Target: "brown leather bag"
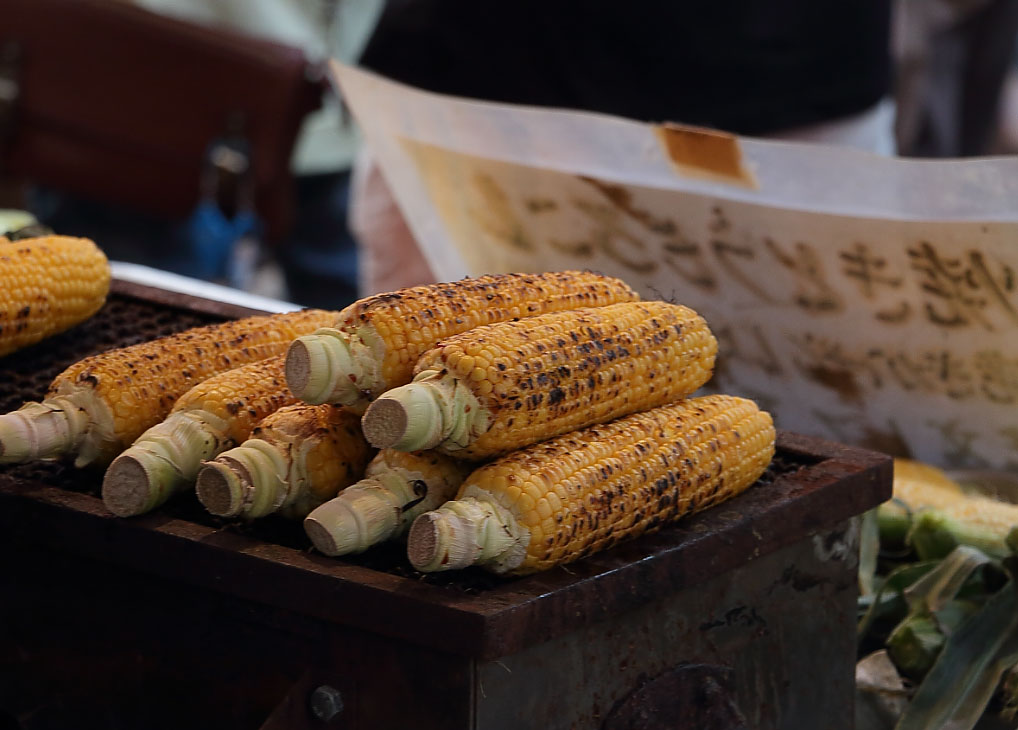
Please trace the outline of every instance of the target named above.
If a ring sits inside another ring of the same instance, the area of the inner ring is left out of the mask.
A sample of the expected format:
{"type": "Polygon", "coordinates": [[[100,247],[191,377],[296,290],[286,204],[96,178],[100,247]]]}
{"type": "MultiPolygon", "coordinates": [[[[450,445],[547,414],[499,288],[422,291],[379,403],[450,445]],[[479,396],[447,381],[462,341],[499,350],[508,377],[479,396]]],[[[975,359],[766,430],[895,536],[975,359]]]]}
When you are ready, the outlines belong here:
{"type": "Polygon", "coordinates": [[[210,147],[239,125],[250,156],[254,203],[270,240],[284,235],[293,221],[295,199],[290,160],[298,129],[305,115],[319,105],[325,86],[300,49],[160,16],[129,4],[110,0],[0,0],[0,176],[12,176],[84,197],[174,219],[186,217],[198,201],[210,147]]]}

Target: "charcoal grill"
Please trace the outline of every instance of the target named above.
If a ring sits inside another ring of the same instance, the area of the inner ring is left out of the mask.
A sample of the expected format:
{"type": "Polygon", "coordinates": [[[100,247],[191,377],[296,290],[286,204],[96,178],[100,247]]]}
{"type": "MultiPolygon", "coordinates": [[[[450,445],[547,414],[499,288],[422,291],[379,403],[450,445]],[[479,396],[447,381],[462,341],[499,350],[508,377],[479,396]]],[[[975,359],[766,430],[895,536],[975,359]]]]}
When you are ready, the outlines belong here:
{"type": "MultiPolygon", "coordinates": [[[[857,516],[890,496],[891,460],[885,455],[781,431],[775,461],[756,487],[715,509],[566,567],[519,579],[496,578],[478,570],[424,576],[413,572],[398,546],[382,546],[354,559],[328,559],[311,551],[299,525],[272,518],[249,525],[220,520],[205,513],[195,499],[179,499],[154,514],[124,521],[107,513],[98,497],[101,474],[52,463],[0,467],[0,728],[336,728],[381,729],[663,728],[852,729],[857,516]]],[[[252,310],[117,281],[107,304],[97,316],[72,331],[0,361],[0,406],[5,412],[42,395],[50,379],[66,365],[90,353],[210,322],[250,314],[252,310]]]]}

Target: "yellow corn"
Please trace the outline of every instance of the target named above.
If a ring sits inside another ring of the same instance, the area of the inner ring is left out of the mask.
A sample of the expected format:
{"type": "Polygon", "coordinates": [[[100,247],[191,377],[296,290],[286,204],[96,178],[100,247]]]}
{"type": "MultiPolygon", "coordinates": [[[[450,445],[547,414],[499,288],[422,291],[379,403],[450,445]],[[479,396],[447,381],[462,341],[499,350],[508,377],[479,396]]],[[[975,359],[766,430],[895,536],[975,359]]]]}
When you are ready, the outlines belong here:
{"type": "Polygon", "coordinates": [[[287,382],[300,400],[311,403],[328,402],[363,406],[386,390],[409,382],[417,357],[443,339],[478,326],[555,311],[639,300],[639,296],[621,280],[590,272],[567,271],[554,273],[489,275],[447,283],[416,287],[362,299],[341,311],[335,326],[296,340],[288,353],[287,382]]]}
{"type": "Polygon", "coordinates": [[[4,238],[0,250],[0,357],[66,330],[92,316],[104,304],[110,285],[110,271],[106,256],[91,240],[64,236],[48,236],[12,242],[4,238]]]}
{"type": "Polygon", "coordinates": [[[107,508],[116,515],[124,517],[145,513],[164,503],[170,496],[194,483],[201,463],[244,441],[260,420],[282,407],[297,402],[286,386],[284,373],[285,357],[278,355],[272,358],[242,366],[211,377],[192,388],[179,399],[165,420],[144,432],[132,445],[113,460],[103,479],[102,496],[107,508]]]}
{"type": "Polygon", "coordinates": [[[304,528],[315,547],[326,555],[335,556],[364,551],[371,546],[404,534],[417,515],[434,509],[451,499],[471,469],[463,463],[435,452],[402,452],[382,449],[367,467],[364,479],[343,490],[334,498],[314,509],[304,520],[304,528]]]}
{"type": "Polygon", "coordinates": [[[338,406],[297,403],[280,409],[263,420],[243,444],[220,454],[217,459],[205,462],[198,473],[197,490],[199,499],[209,512],[221,516],[255,518],[278,512],[290,517],[302,518],[316,506],[335,496],[337,492],[360,479],[373,453],[361,434],[358,415],[338,406]]]}
{"type": "Polygon", "coordinates": [[[408,546],[409,559],[417,570],[436,571],[479,565],[497,573],[525,574],[570,562],[730,498],[753,484],[765,470],[774,453],[775,432],[770,416],[748,400],[723,394],[689,399],[568,434],[510,454],[481,467],[467,477],[454,500],[417,518],[410,530],[408,546]]]}
{"type": "Polygon", "coordinates": [[[207,326],[85,358],[56,376],[43,403],[28,403],[15,412],[0,416],[0,464],[75,454],[78,467],[94,463],[105,465],[144,432],[165,418],[178,398],[193,386],[221,372],[283,353],[294,337],[313,331],[336,316],[334,311],[306,310],[298,312],[258,316],[207,326]]]}
{"type": "Polygon", "coordinates": [[[687,307],[649,300],[546,314],[527,319],[484,326],[448,339],[419,358],[413,383],[389,391],[370,405],[362,422],[368,441],[377,447],[404,450],[437,449],[466,459],[479,459],[503,453],[583,427],[668,403],[692,393],[710,378],[718,346],[704,319],[687,307]]]}

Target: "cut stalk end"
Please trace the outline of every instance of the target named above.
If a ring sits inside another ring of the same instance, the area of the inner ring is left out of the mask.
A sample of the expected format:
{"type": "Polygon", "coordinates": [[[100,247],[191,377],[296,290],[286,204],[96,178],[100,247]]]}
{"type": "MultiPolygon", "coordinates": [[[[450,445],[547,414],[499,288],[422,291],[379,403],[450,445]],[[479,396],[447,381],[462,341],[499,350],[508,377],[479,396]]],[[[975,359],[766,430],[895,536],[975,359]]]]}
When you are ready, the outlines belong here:
{"type": "Polygon", "coordinates": [[[453,421],[447,412],[452,400],[441,397],[442,380],[437,382],[414,382],[391,390],[368,406],[362,420],[362,430],[369,443],[376,448],[390,448],[402,451],[419,451],[437,447],[451,432],[447,425],[453,421]]]}
{"type": "Polygon", "coordinates": [[[519,566],[525,555],[530,533],[519,524],[512,514],[487,498],[481,499],[467,496],[447,502],[437,510],[421,514],[412,524],[408,537],[408,557],[414,568],[422,572],[433,572],[463,568],[473,565],[479,565],[497,573],[509,572],[519,566]]]}
{"type": "Polygon", "coordinates": [[[473,561],[460,554],[451,554],[451,550],[455,552],[454,544],[458,546],[461,542],[453,540],[451,534],[454,529],[461,529],[458,516],[440,512],[429,512],[418,517],[411,526],[408,537],[408,558],[415,569],[422,572],[437,572],[471,565],[473,561]],[[455,528],[450,522],[457,523],[455,528]]]}
{"type": "Polygon", "coordinates": [[[243,467],[237,464],[235,468],[221,461],[207,462],[199,472],[196,485],[198,499],[210,514],[225,517],[234,517],[240,515],[243,509],[245,489],[250,488],[250,479],[243,467]]]}
{"type": "Polygon", "coordinates": [[[104,504],[117,517],[128,517],[143,514],[156,506],[155,492],[152,488],[150,476],[143,462],[131,455],[123,454],[113,461],[104,476],[101,493],[104,504]]]}
{"type": "Polygon", "coordinates": [[[335,556],[364,551],[373,545],[389,539],[399,530],[401,509],[398,496],[374,479],[368,478],[346,489],[337,497],[316,507],[304,520],[305,530],[317,549],[326,555],[335,556]]]}
{"type": "Polygon", "coordinates": [[[197,490],[199,499],[210,513],[226,517],[242,516],[246,518],[259,518],[278,511],[288,499],[291,485],[288,476],[289,461],[277,446],[253,437],[240,446],[224,452],[214,461],[205,462],[197,477],[197,490]]]}
{"type": "Polygon", "coordinates": [[[328,403],[353,406],[367,403],[369,392],[379,387],[370,351],[364,344],[333,328],[323,328],[312,334],[297,338],[290,346],[286,355],[285,372],[287,384],[294,396],[304,402],[315,405],[328,403]]]}

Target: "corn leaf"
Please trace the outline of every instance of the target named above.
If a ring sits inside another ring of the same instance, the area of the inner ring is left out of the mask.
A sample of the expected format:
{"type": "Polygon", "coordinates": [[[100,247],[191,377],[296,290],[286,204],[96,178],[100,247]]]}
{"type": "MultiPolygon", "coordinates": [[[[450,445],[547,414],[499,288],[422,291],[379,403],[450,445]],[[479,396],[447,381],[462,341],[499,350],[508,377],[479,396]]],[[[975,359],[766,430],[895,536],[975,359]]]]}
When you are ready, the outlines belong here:
{"type": "Polygon", "coordinates": [[[940,610],[946,603],[954,598],[975,570],[992,562],[991,558],[976,548],[960,545],[952,551],[930,571],[902,591],[912,613],[922,612],[932,614],[940,610]]]}
{"type": "Polygon", "coordinates": [[[1004,672],[1018,661],[1018,597],[1013,581],[992,596],[980,611],[963,624],[949,639],[896,726],[896,730],[971,730],[980,719],[1004,672]]]}
{"type": "Polygon", "coordinates": [[[881,583],[857,626],[857,638],[861,641],[868,633],[875,620],[896,614],[903,616],[907,611],[907,604],[903,597],[904,590],[936,567],[940,561],[931,561],[920,563],[913,563],[901,566],[892,571],[881,583]]]}

